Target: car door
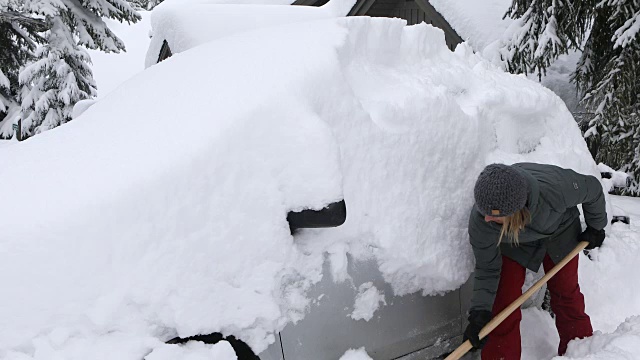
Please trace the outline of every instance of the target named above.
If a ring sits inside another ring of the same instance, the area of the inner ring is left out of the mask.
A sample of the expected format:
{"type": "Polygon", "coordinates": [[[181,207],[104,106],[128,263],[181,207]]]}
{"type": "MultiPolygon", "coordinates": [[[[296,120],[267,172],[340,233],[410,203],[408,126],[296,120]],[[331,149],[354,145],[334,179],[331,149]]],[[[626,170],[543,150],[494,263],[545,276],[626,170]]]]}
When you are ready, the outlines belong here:
{"type": "Polygon", "coordinates": [[[396,359],[418,351],[427,354],[424,349],[430,348],[429,353],[443,353],[458,343],[449,340],[458,338],[462,331],[462,325],[460,290],[453,291],[441,296],[423,296],[419,293],[402,296],[394,296],[391,287],[383,279],[375,260],[360,262],[349,257],[349,273],[352,280],[341,283],[334,283],[328,271],[328,264],[325,263],[325,277],[311,290],[310,297],[316,300],[303,320],[295,324],[288,325],[281,333],[282,353],[285,360],[337,360],[349,349],[364,347],[373,359],[396,359]],[[353,320],[350,316],[353,310],[358,287],[365,282],[372,282],[374,286],[385,294],[386,305],[381,305],[371,320],[353,320]]]}

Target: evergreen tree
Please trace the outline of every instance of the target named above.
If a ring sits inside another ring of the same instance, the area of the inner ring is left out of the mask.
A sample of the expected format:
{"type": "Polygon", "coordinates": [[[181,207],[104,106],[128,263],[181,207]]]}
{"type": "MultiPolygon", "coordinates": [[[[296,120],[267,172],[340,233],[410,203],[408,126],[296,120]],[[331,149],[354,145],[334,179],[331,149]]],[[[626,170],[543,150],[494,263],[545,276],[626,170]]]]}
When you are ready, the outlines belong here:
{"type": "Polygon", "coordinates": [[[89,67],[90,57],[83,47],[102,50],[106,52],[118,52],[125,49],[124,44],[106,25],[102,18],[108,18],[135,23],[140,17],[125,0],[25,0],[25,8],[33,14],[44,18],[48,29],[44,35],[47,42],[36,51],[34,62],[23,68],[18,78],[22,87],[20,95],[22,111],[22,133],[28,136],[50,129],[71,120],[73,106],[79,101],[96,96],[96,85],[89,67]]]}
{"type": "Polygon", "coordinates": [[[129,2],[134,9],[139,10],[151,10],[156,6],[160,4],[163,0],[129,0],[129,2]]]}
{"type": "Polygon", "coordinates": [[[571,79],[584,96],[582,103],[595,115],[585,133],[588,143],[599,145],[595,160],[610,166],[631,173],[635,181],[633,186],[624,192],[640,196],[640,120],[638,116],[640,109],[640,71],[640,0],[596,0],[574,1],[550,0],[514,0],[506,15],[516,19],[510,40],[502,50],[502,54],[510,72],[537,73],[540,77],[549,65],[560,55],[572,50],[582,51],[581,59],[571,79]]]}
{"type": "Polygon", "coordinates": [[[150,10],[154,8],[158,5],[164,1],[165,0],[149,0],[149,3],[147,9],[150,10]]]}
{"type": "Polygon", "coordinates": [[[12,121],[19,115],[18,88],[19,90],[18,77],[20,67],[31,59],[37,43],[44,41],[37,33],[46,30],[44,22],[24,13],[20,2],[16,0],[0,0],[0,49],[3,49],[0,53],[0,139],[6,139],[13,136],[12,121]]]}
{"type": "Polygon", "coordinates": [[[149,0],[129,0],[129,2],[132,8],[139,11],[140,10],[146,10],[148,5],[149,0]]]}

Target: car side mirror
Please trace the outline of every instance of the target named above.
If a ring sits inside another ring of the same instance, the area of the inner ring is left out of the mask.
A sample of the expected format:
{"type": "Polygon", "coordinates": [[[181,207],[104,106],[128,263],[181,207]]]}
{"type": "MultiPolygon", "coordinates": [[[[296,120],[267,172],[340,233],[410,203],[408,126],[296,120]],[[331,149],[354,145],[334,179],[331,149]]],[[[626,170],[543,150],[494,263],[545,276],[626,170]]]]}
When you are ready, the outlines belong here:
{"type": "Polygon", "coordinates": [[[336,227],[342,225],[346,220],[346,205],[344,200],[327,205],[325,208],[318,210],[311,210],[309,209],[298,212],[289,212],[287,216],[287,220],[289,223],[291,233],[294,234],[295,230],[302,228],[321,228],[336,227]]]}

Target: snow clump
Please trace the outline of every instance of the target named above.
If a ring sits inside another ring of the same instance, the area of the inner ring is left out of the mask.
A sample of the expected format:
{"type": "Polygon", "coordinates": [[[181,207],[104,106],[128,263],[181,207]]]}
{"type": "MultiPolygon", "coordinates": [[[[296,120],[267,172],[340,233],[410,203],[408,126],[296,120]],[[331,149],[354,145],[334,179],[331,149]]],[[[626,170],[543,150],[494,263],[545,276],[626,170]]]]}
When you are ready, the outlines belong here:
{"type": "Polygon", "coordinates": [[[350,316],[355,320],[359,320],[363,319],[366,321],[370,320],[381,304],[386,305],[384,294],[375,287],[372,282],[368,282],[361,285],[358,289],[358,293],[355,300],[354,309],[350,316]]]}
{"type": "Polygon", "coordinates": [[[364,347],[361,348],[357,349],[351,349],[345,352],[346,353],[342,356],[341,356],[339,360],[372,360],[372,358],[366,352],[364,347]]]}

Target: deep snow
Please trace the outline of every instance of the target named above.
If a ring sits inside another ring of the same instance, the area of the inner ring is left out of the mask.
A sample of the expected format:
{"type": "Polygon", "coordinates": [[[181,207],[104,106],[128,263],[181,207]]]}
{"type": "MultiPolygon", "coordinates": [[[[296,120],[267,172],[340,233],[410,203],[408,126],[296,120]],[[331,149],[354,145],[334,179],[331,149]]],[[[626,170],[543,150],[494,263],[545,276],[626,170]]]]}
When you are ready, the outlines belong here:
{"type": "Polygon", "coordinates": [[[349,0],[331,1],[320,7],[310,6],[298,6],[263,4],[261,0],[249,5],[252,0],[243,1],[236,5],[228,1],[212,0],[167,0],[154,9],[151,20],[153,29],[151,42],[147,52],[145,63],[147,67],[156,63],[164,42],[168,44],[172,54],[176,54],[216,39],[247,31],[253,31],[262,28],[290,23],[302,22],[346,16],[357,0],[349,0]]]}
{"type": "MultiPolygon", "coordinates": [[[[596,332],[593,337],[586,339],[574,341],[570,344],[565,357],[571,359],[583,358],[604,360],[617,359],[627,359],[632,360],[638,358],[640,353],[640,316],[634,316],[627,319],[624,323],[620,324],[613,333],[608,333],[596,332]]],[[[561,356],[556,359],[561,359],[561,356]]]]}
{"type": "MultiPolygon", "coordinates": [[[[464,40],[476,51],[480,53],[495,65],[506,69],[506,64],[501,57],[502,49],[511,38],[518,24],[508,16],[504,17],[512,3],[512,0],[486,0],[482,1],[472,0],[430,0],[430,2],[464,40]]],[[[571,111],[585,111],[579,103],[579,98],[575,86],[570,83],[570,73],[574,71],[580,54],[575,51],[561,56],[550,66],[542,77],[541,83],[561,97],[571,111]]],[[[537,74],[529,74],[529,78],[534,81],[539,81],[537,74]]]]}
{"type": "Polygon", "coordinates": [[[525,79],[500,72],[462,45],[454,54],[447,49],[442,32],[424,24],[407,28],[401,20],[354,18],[301,23],[238,34],[196,47],[142,72],[100,100],[76,121],[0,151],[0,185],[13,191],[4,194],[0,217],[7,225],[0,241],[0,276],[5,294],[0,300],[0,356],[9,359],[137,359],[149,352],[158,359],[226,352],[224,343],[211,347],[195,344],[182,348],[162,344],[166,338],[218,331],[239,336],[259,351],[275,340],[273,333],[302,318],[310,302],[304,292],[321,277],[324,254],[330,253],[333,280],[348,278],[343,262],[347,251],[359,259],[374,258],[397,295],[418,291],[431,295],[454,289],[468,279],[472,261],[465,233],[472,184],[485,163],[527,161],[553,163],[596,175],[597,171],[576,126],[562,102],[549,91],[525,79]],[[349,213],[346,225],[336,229],[303,231],[296,241],[288,233],[285,212],[305,207],[318,208],[345,197],[349,213]]]}

